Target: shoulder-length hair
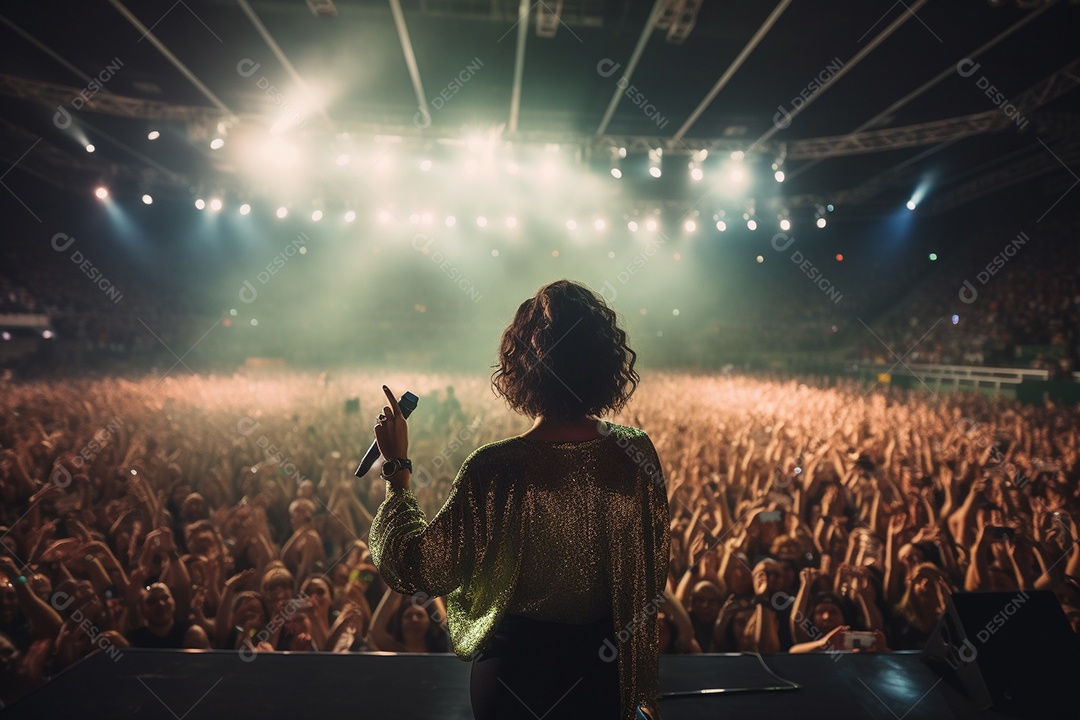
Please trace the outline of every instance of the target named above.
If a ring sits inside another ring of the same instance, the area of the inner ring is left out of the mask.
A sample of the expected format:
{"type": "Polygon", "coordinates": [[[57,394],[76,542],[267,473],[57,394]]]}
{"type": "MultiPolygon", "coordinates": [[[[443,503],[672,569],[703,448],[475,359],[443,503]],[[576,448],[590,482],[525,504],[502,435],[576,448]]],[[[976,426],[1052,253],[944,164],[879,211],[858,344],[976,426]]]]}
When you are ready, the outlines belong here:
{"type": "Polygon", "coordinates": [[[566,420],[618,411],[625,405],[636,388],[640,378],[634,368],[637,355],[627,344],[625,331],[618,326],[615,314],[600,295],[580,284],[565,279],[541,287],[534,296],[519,306],[513,320],[502,335],[497,363],[492,376],[492,387],[516,412],[556,420],[566,420]]]}

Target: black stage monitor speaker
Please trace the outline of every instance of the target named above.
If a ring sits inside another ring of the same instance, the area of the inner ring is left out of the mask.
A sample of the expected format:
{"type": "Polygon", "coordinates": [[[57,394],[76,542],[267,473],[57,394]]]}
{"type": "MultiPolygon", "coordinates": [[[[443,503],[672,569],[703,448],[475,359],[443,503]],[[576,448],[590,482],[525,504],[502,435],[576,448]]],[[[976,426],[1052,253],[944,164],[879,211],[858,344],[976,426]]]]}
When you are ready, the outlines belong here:
{"type": "Polygon", "coordinates": [[[1055,595],[1046,591],[956,593],[951,596],[945,613],[923,651],[924,660],[958,690],[964,691],[977,707],[1024,717],[1049,717],[1072,702],[1071,687],[1080,675],[1080,642],[1072,631],[1055,595]]]}

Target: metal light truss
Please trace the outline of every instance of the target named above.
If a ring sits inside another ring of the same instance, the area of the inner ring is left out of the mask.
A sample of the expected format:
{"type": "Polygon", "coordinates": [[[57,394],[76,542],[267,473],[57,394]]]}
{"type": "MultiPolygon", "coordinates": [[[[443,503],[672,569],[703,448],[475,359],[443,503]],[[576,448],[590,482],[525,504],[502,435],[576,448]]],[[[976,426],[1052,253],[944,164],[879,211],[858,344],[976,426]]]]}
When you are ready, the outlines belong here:
{"type": "Polygon", "coordinates": [[[536,36],[544,38],[552,38],[556,36],[560,21],[560,17],[563,7],[563,0],[549,0],[546,2],[539,2],[536,6],[536,36]]]}
{"type": "Polygon", "coordinates": [[[667,30],[667,42],[674,44],[682,44],[692,31],[696,23],[698,12],[702,4],[702,0],[667,0],[657,23],[658,28],[667,30]]]}

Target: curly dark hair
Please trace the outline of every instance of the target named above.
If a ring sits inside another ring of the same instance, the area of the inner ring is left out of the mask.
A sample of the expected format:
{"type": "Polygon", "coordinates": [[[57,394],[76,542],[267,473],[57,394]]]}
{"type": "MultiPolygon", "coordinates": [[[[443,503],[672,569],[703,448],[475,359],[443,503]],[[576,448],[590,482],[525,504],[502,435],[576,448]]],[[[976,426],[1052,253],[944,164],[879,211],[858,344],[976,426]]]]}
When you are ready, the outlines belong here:
{"type": "Polygon", "coordinates": [[[560,280],[541,287],[534,296],[519,306],[513,320],[503,333],[496,368],[492,375],[492,387],[516,412],[563,421],[621,410],[637,387],[639,377],[634,368],[637,355],[626,343],[626,333],[617,324],[616,315],[599,295],[581,284],[567,280],[560,280]]]}

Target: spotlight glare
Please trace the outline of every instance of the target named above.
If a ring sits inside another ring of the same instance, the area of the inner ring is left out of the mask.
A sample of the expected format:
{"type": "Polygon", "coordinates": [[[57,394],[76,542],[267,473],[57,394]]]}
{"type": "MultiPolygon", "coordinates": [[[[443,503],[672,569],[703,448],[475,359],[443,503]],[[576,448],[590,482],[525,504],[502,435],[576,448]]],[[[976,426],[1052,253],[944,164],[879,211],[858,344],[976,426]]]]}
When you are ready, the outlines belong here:
{"type": "Polygon", "coordinates": [[[94,193],[97,198],[103,200],[109,197],[109,192],[107,188],[103,186],[100,186],[96,188],[94,193]]]}
{"type": "Polygon", "coordinates": [[[757,228],[757,224],[755,220],[751,219],[747,221],[747,228],[752,231],[755,231],[757,228]]]}
{"type": "Polygon", "coordinates": [[[244,216],[248,215],[251,210],[251,206],[247,203],[243,203],[239,209],[239,213],[244,216]]]}
{"type": "Polygon", "coordinates": [[[432,161],[429,159],[423,159],[420,163],[420,169],[425,172],[430,171],[432,167],[432,161]]]}
{"type": "Polygon", "coordinates": [[[786,177],[785,173],[781,170],[777,170],[774,174],[775,181],[779,183],[783,183],[786,177]]]}
{"type": "Polygon", "coordinates": [[[505,220],[506,227],[512,229],[517,227],[517,221],[516,217],[512,216],[508,216],[505,220]]]}
{"type": "Polygon", "coordinates": [[[690,174],[693,181],[699,181],[703,179],[703,170],[699,167],[692,167],[690,174]]]}
{"type": "Polygon", "coordinates": [[[909,200],[906,204],[907,209],[912,211],[916,209],[917,206],[915,201],[913,200],[909,200]]]}
{"type": "Polygon", "coordinates": [[[651,218],[646,221],[645,225],[646,229],[650,232],[655,232],[658,227],[658,222],[654,219],[651,218]]]}
{"type": "Polygon", "coordinates": [[[219,149],[224,146],[225,142],[223,138],[218,137],[211,141],[210,145],[211,149],[215,150],[219,149]]]}
{"type": "Polygon", "coordinates": [[[930,253],[929,256],[929,260],[934,261],[938,260],[938,255],[935,253],[930,253]]]}
{"type": "Polygon", "coordinates": [[[743,170],[737,168],[731,171],[731,179],[733,182],[740,183],[745,179],[745,174],[743,170]]]}
{"type": "Polygon", "coordinates": [[[597,218],[594,222],[594,228],[599,231],[602,231],[606,228],[606,224],[605,220],[601,218],[597,218]]]}
{"type": "Polygon", "coordinates": [[[201,198],[197,198],[195,201],[195,207],[199,210],[203,210],[206,206],[206,202],[201,198]]]}
{"type": "Polygon", "coordinates": [[[656,178],[660,178],[662,174],[661,167],[654,165],[649,168],[649,173],[652,177],[656,178]]]}
{"type": "Polygon", "coordinates": [[[445,221],[446,227],[453,227],[456,223],[456,218],[452,215],[446,217],[445,221]]]}
{"type": "Polygon", "coordinates": [[[158,139],[160,136],[160,132],[156,130],[153,130],[148,133],[147,138],[152,141],[158,139]]]}
{"type": "Polygon", "coordinates": [[[377,216],[378,222],[383,225],[386,225],[390,223],[392,219],[390,212],[384,209],[380,211],[377,216]]]}
{"type": "Polygon", "coordinates": [[[627,227],[632,232],[637,232],[639,228],[638,223],[634,221],[629,221],[627,227]]]}
{"type": "Polygon", "coordinates": [[[476,220],[478,226],[482,228],[487,226],[488,222],[487,218],[483,216],[478,216],[476,220]]]}
{"type": "Polygon", "coordinates": [[[349,155],[345,154],[340,154],[336,160],[336,164],[343,167],[349,163],[350,159],[349,155]]]}
{"type": "Polygon", "coordinates": [[[147,205],[151,205],[153,202],[153,197],[149,194],[142,194],[142,202],[147,205]]]}
{"type": "Polygon", "coordinates": [[[782,231],[786,231],[790,230],[791,224],[789,220],[785,218],[781,220],[779,224],[782,231]]]}
{"type": "Polygon", "coordinates": [[[716,227],[718,231],[722,232],[726,231],[727,227],[726,223],[722,220],[718,220],[716,223],[716,227]]]}
{"type": "Polygon", "coordinates": [[[276,217],[279,219],[284,219],[288,214],[288,209],[284,206],[280,206],[276,211],[276,217]]]}
{"type": "Polygon", "coordinates": [[[91,153],[95,152],[95,148],[96,149],[94,145],[89,143],[85,145],[85,149],[87,153],[91,153]]]}
{"type": "Polygon", "coordinates": [[[827,222],[825,218],[823,217],[819,217],[816,221],[816,226],[819,228],[823,228],[826,226],[827,222]]]}
{"type": "Polygon", "coordinates": [[[356,211],[349,210],[344,214],[344,219],[346,223],[351,223],[355,220],[356,216],[356,211]]]}
{"type": "Polygon", "coordinates": [[[212,198],[210,201],[209,206],[212,211],[220,211],[223,205],[222,200],[218,198],[212,198]]]}
{"type": "Polygon", "coordinates": [[[695,232],[697,228],[696,222],[692,219],[688,219],[684,224],[684,229],[688,232],[695,232]]]}
{"type": "Polygon", "coordinates": [[[730,154],[730,159],[737,161],[742,161],[746,154],[742,151],[735,151],[730,154]]]}
{"type": "Polygon", "coordinates": [[[622,178],[622,173],[621,169],[617,167],[613,167],[610,171],[612,176],[617,179],[622,178]]]}
{"type": "Polygon", "coordinates": [[[568,219],[566,222],[566,226],[568,230],[574,230],[578,227],[576,221],[572,219],[568,219]]]}
{"type": "Polygon", "coordinates": [[[323,216],[323,212],[320,210],[316,210],[312,212],[311,218],[313,222],[319,222],[323,216]]]}

